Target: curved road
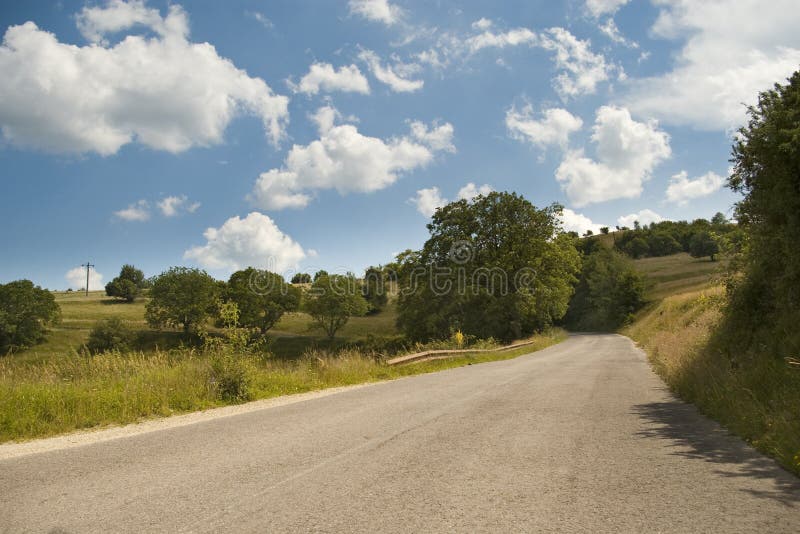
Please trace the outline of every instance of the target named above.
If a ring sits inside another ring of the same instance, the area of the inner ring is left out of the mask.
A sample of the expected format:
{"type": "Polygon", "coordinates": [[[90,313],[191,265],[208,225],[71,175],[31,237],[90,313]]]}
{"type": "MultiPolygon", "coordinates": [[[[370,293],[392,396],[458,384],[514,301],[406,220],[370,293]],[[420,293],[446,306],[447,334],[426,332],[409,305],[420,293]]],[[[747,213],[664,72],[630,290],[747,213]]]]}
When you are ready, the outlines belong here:
{"type": "Polygon", "coordinates": [[[644,356],[627,338],[615,335],[577,335],[557,346],[512,360],[472,366],[373,385],[301,402],[82,446],[0,460],[0,532],[307,532],[529,531],[720,532],[798,532],[800,528],[800,481],[670,395],[648,366],[644,356]]]}

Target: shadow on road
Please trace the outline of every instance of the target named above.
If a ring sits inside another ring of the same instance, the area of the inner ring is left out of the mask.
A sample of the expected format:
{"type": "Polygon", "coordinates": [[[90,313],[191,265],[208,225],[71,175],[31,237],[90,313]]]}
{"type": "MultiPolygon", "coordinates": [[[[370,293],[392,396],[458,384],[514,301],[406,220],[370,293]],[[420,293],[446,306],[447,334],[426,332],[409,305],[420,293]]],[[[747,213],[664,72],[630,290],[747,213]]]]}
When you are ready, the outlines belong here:
{"type": "Polygon", "coordinates": [[[774,485],[772,490],[743,489],[756,497],[774,499],[793,507],[800,505],[800,480],[780,467],[775,461],[763,455],[713,421],[701,415],[694,406],[675,400],[673,401],[641,404],[634,407],[633,412],[644,419],[648,423],[648,427],[638,433],[641,437],[666,439],[672,441],[672,446],[677,450],[671,454],[718,464],[721,468],[716,471],[721,476],[771,480],[774,485]]]}

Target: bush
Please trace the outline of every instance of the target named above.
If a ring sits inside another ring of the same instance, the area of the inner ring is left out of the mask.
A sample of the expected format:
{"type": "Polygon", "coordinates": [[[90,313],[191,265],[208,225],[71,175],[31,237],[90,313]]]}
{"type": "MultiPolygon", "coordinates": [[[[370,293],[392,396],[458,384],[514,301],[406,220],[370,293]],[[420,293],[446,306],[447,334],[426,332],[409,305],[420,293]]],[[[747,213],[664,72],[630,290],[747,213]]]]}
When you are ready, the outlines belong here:
{"type": "Polygon", "coordinates": [[[128,350],[133,342],[135,337],[133,330],[123,321],[116,317],[112,317],[98,322],[91,330],[86,346],[89,351],[95,354],[114,350],[119,351],[128,350]]]}
{"type": "Polygon", "coordinates": [[[211,370],[211,382],[219,399],[230,401],[246,401],[251,399],[250,386],[251,382],[249,365],[245,358],[234,354],[229,350],[212,355],[210,360],[211,370]]]}

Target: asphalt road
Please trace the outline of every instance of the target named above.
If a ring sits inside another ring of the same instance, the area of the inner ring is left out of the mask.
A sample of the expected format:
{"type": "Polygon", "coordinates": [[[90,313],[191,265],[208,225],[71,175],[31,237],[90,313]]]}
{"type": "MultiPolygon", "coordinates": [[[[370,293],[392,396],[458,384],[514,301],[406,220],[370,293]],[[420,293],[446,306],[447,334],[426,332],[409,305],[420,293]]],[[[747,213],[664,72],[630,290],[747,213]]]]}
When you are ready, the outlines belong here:
{"type": "Polygon", "coordinates": [[[349,390],[334,395],[170,429],[0,461],[0,532],[67,532],[474,532],[478,531],[777,532],[800,532],[800,481],[669,394],[629,339],[614,335],[578,335],[555,347],[513,360],[471,366],[349,390]]]}

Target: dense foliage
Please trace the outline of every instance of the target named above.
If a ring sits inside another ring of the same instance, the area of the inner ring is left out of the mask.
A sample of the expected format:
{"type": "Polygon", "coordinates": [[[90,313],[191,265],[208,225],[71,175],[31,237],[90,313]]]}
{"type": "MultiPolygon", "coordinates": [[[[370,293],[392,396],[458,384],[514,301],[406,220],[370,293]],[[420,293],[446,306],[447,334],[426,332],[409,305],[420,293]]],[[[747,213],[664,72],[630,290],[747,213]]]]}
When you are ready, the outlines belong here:
{"type": "Polygon", "coordinates": [[[121,269],[120,274],[109,282],[105,287],[106,295],[122,299],[129,303],[134,301],[146,284],[146,281],[143,272],[132,265],[126,264],[121,269]]]}
{"type": "Polygon", "coordinates": [[[353,276],[318,274],[317,275],[304,305],[305,310],[312,318],[315,325],[323,330],[329,339],[333,339],[337,331],[346,324],[351,316],[364,316],[368,311],[368,305],[362,294],[361,284],[353,276]]]}
{"type": "Polygon", "coordinates": [[[571,237],[559,231],[559,205],[538,209],[518,194],[494,192],[471,201],[459,200],[437,210],[428,226],[431,235],[421,251],[408,251],[398,256],[396,270],[400,284],[398,303],[398,323],[409,338],[416,340],[443,339],[458,331],[479,338],[516,339],[550,325],[564,316],[581,260],[571,237]]]}
{"type": "Polygon", "coordinates": [[[114,350],[121,351],[130,349],[135,339],[135,332],[123,321],[117,317],[112,317],[98,322],[91,330],[85,347],[92,353],[100,353],[114,350]]]}
{"type": "Polygon", "coordinates": [[[755,353],[796,357],[800,348],[800,337],[797,326],[800,321],[800,72],[795,72],[786,85],[778,85],[760,95],[758,104],[749,110],[749,123],[739,131],[739,138],[733,149],[734,170],[729,181],[729,187],[745,196],[736,206],[736,216],[746,236],[736,266],[741,268],[741,273],[731,278],[729,285],[730,305],[728,309],[725,333],[731,340],[731,346],[743,351],[751,350],[755,353]]]}
{"type": "Polygon", "coordinates": [[[235,303],[238,308],[238,325],[257,329],[263,335],[277,323],[285,312],[294,311],[298,309],[300,302],[300,289],[286,283],[281,275],[264,270],[256,269],[252,267],[232,273],[225,289],[225,298],[235,303]]]}
{"type": "Polygon", "coordinates": [[[150,294],[151,300],[147,303],[145,318],[150,326],[158,328],[165,326],[182,327],[185,333],[190,333],[201,327],[208,318],[214,314],[220,292],[220,287],[217,282],[204,271],[197,269],[182,267],[173,267],[158,276],[154,279],[150,294]]]}
{"type": "Polygon", "coordinates": [[[571,329],[587,331],[612,331],[631,321],[634,313],[644,305],[645,284],[642,276],[635,270],[631,261],[620,253],[598,244],[590,249],[584,257],[580,277],[566,315],[565,322],[571,329]]]}
{"type": "Polygon", "coordinates": [[[369,306],[369,313],[375,313],[379,312],[385,308],[388,302],[388,278],[383,269],[379,267],[368,267],[365,272],[362,290],[363,295],[369,306]]]}
{"type": "Polygon", "coordinates": [[[60,318],[60,309],[51,293],[27,280],[19,280],[4,284],[0,284],[0,354],[4,354],[10,351],[29,347],[44,340],[48,325],[56,324],[60,318]]]}
{"type": "Polygon", "coordinates": [[[311,283],[312,279],[310,274],[306,273],[295,273],[291,279],[291,284],[302,284],[311,283]]]}
{"type": "Polygon", "coordinates": [[[613,235],[614,247],[619,251],[635,259],[646,257],[658,257],[671,255],[680,252],[686,252],[695,257],[710,257],[713,261],[719,250],[719,244],[729,233],[737,231],[737,225],[729,222],[722,213],[717,213],[710,221],[703,219],[697,219],[691,222],[683,221],[664,221],[643,226],[636,223],[634,229],[623,228],[613,235]]]}

